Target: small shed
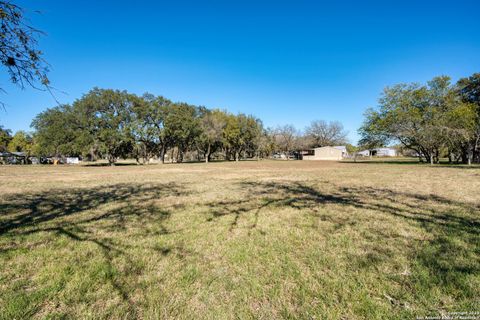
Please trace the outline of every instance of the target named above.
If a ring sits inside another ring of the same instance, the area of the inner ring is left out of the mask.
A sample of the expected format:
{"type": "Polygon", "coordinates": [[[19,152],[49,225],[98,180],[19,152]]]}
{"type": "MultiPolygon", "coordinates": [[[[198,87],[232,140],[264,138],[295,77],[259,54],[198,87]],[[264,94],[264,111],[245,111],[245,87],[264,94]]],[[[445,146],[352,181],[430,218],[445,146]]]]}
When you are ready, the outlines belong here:
{"type": "Polygon", "coordinates": [[[382,148],[377,148],[364,150],[357,152],[357,155],[362,156],[368,157],[369,156],[388,157],[394,157],[398,155],[397,149],[386,147],[382,148]]]}
{"type": "Polygon", "coordinates": [[[397,152],[395,149],[391,148],[376,148],[371,151],[372,156],[389,157],[393,157],[397,156],[397,152]]]}
{"type": "Polygon", "coordinates": [[[69,164],[79,164],[79,158],[77,157],[67,157],[66,159],[66,163],[69,164]]]}
{"type": "Polygon", "coordinates": [[[362,156],[366,157],[370,156],[370,150],[364,150],[360,151],[356,153],[358,156],[362,156]]]}
{"type": "Polygon", "coordinates": [[[335,161],[342,160],[344,156],[342,150],[334,147],[328,146],[324,147],[320,147],[309,150],[308,154],[304,155],[303,155],[302,159],[305,160],[331,160],[335,161]]]}

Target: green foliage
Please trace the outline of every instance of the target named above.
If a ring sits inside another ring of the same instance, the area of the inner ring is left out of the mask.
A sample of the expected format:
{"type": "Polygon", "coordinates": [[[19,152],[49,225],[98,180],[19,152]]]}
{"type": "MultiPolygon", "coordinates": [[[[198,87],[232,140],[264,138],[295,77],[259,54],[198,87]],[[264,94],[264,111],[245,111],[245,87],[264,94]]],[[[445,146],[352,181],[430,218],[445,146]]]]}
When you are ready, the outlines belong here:
{"type": "Polygon", "coordinates": [[[28,154],[30,154],[32,150],[33,146],[33,140],[32,136],[24,131],[17,131],[10,141],[8,145],[8,151],[13,152],[25,152],[28,154]]]}
{"type": "MultiPolygon", "coordinates": [[[[234,159],[270,156],[274,151],[288,153],[321,145],[347,145],[345,130],[340,122],[313,121],[302,136],[292,125],[280,126],[275,130],[265,130],[261,121],[250,115],[230,113],[182,103],[175,103],[163,97],[146,93],[142,96],[136,96],[125,91],[109,90],[95,88],[71,105],[60,106],[47,110],[36,117],[32,124],[36,131],[36,149],[42,155],[87,155],[93,159],[97,157],[107,158],[112,164],[120,157],[142,158],[146,161],[157,156],[164,162],[166,151],[171,151],[171,161],[183,161],[186,154],[208,161],[213,154],[229,160],[234,159]]],[[[399,84],[385,89],[379,101],[379,107],[365,112],[365,120],[359,131],[361,138],[359,146],[363,148],[373,148],[399,143],[402,149],[410,150],[427,161],[438,162],[440,157],[448,156],[451,161],[470,162],[474,160],[480,161],[480,104],[479,92],[480,74],[475,74],[468,78],[462,79],[455,85],[450,85],[450,78],[445,76],[434,78],[426,84],[399,84]]],[[[353,152],[357,148],[348,144],[348,151],[353,152]]],[[[10,138],[2,131],[4,142],[10,138]]]]}
{"type": "Polygon", "coordinates": [[[468,103],[473,105],[476,111],[476,116],[473,136],[468,144],[472,157],[476,157],[477,162],[480,162],[480,73],[476,73],[471,76],[467,78],[460,79],[457,84],[457,89],[458,93],[461,97],[463,102],[468,103]]]}
{"type": "Polygon", "coordinates": [[[175,146],[179,149],[177,161],[183,161],[183,155],[194,143],[195,139],[199,136],[201,131],[200,124],[200,120],[198,116],[198,109],[194,106],[189,105],[185,103],[178,103],[168,106],[165,119],[165,131],[166,143],[168,147],[173,147],[175,146]]]}
{"type": "Polygon", "coordinates": [[[264,130],[261,121],[252,116],[229,114],[220,110],[212,110],[183,103],[174,103],[160,96],[158,97],[147,93],[140,97],[123,91],[95,88],[72,104],[55,107],[39,114],[31,124],[36,130],[36,138],[39,154],[52,156],[79,155],[87,155],[92,159],[99,157],[107,158],[112,165],[121,157],[143,158],[145,162],[156,155],[164,161],[167,150],[175,151],[176,161],[181,162],[187,152],[196,152],[199,158],[202,153],[207,162],[212,153],[222,149],[226,151],[227,158],[234,156],[237,160],[242,152],[244,157],[251,157],[258,154],[258,150],[264,130]]]}
{"type": "Polygon", "coordinates": [[[263,125],[260,119],[255,118],[254,116],[250,115],[239,114],[237,117],[239,123],[243,144],[241,150],[248,154],[254,154],[258,148],[258,137],[262,134],[263,130],[263,125]]]}
{"type": "Polygon", "coordinates": [[[212,153],[214,152],[222,146],[222,139],[223,133],[225,129],[227,121],[227,114],[220,110],[206,110],[202,115],[200,120],[200,124],[201,132],[197,140],[197,145],[200,150],[203,150],[206,162],[208,162],[212,153]]]}
{"type": "Polygon", "coordinates": [[[250,153],[255,152],[258,146],[258,142],[257,138],[262,134],[263,127],[259,119],[249,115],[240,114],[238,115],[228,114],[226,118],[226,125],[223,134],[223,143],[227,151],[227,158],[233,157],[234,159],[238,161],[241,153],[250,153]]]}
{"type": "Polygon", "coordinates": [[[172,102],[162,97],[155,97],[154,95],[146,93],[141,98],[135,97],[136,104],[135,102],[132,109],[133,114],[132,127],[132,133],[136,141],[142,145],[142,155],[146,160],[161,152],[162,161],[164,157],[166,145],[165,126],[165,120],[168,108],[172,102]]]}
{"type": "Polygon", "coordinates": [[[365,120],[359,131],[361,136],[360,145],[371,147],[386,145],[393,142],[399,142],[407,148],[413,150],[430,162],[437,162],[442,152],[461,154],[465,144],[471,139],[476,120],[474,104],[464,102],[450,83],[450,78],[444,76],[435,78],[426,85],[412,84],[400,84],[390,88],[386,88],[380,100],[378,109],[368,109],[365,115],[365,120]]]}
{"type": "Polygon", "coordinates": [[[75,155],[81,154],[82,147],[88,143],[84,141],[85,137],[82,135],[82,131],[77,120],[78,116],[70,105],[62,105],[47,110],[37,115],[32,122],[32,126],[36,131],[35,137],[36,143],[36,152],[40,155],[46,156],[75,155]]]}
{"type": "Polygon", "coordinates": [[[226,124],[225,129],[223,133],[223,144],[227,150],[227,157],[231,156],[228,151],[234,151],[235,159],[238,159],[238,155],[243,144],[243,140],[242,137],[239,123],[238,118],[231,114],[229,114],[226,119],[226,124]]]}
{"type": "Polygon", "coordinates": [[[84,140],[91,140],[95,145],[107,158],[110,164],[115,163],[119,157],[125,156],[133,150],[133,146],[134,140],[131,125],[132,118],[131,111],[136,100],[134,96],[124,91],[95,88],[73,104],[73,108],[79,122],[84,140]]]}
{"type": "Polygon", "coordinates": [[[345,145],[348,153],[352,154],[360,150],[360,148],[351,144],[347,144],[345,145]]]}
{"type": "Polygon", "coordinates": [[[465,102],[473,103],[477,105],[478,109],[476,110],[480,111],[480,73],[476,73],[471,76],[467,78],[463,78],[458,81],[457,86],[459,92],[465,102]]]}
{"type": "Polygon", "coordinates": [[[257,139],[258,149],[258,156],[263,158],[272,155],[276,148],[275,135],[272,129],[264,129],[257,139]]]}
{"type": "Polygon", "coordinates": [[[4,129],[3,126],[0,126],[0,152],[3,152],[7,150],[7,147],[9,143],[12,138],[11,134],[11,130],[7,129],[4,129]]]}

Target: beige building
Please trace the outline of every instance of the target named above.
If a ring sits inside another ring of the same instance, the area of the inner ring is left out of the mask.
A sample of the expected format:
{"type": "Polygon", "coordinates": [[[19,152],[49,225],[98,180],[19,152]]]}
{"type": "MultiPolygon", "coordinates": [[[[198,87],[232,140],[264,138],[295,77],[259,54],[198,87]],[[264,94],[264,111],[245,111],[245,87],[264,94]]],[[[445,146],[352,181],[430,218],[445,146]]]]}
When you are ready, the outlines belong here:
{"type": "Polygon", "coordinates": [[[310,150],[309,151],[308,153],[303,155],[302,158],[304,160],[332,160],[336,161],[341,160],[343,159],[344,153],[341,149],[333,147],[327,146],[325,147],[321,147],[310,150]]]}

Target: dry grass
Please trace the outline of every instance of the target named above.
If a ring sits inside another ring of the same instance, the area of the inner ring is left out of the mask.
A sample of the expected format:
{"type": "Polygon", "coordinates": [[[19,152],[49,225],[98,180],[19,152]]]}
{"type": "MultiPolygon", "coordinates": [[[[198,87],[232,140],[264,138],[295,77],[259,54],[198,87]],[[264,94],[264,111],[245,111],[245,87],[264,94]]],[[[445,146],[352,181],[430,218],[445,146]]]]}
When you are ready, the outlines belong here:
{"type": "Polygon", "coordinates": [[[479,310],[480,284],[480,168],[428,166],[413,164],[392,164],[283,161],[106,167],[0,166],[2,182],[0,204],[0,306],[2,318],[101,318],[110,319],[143,318],[147,319],[168,318],[251,318],[400,319],[458,311],[479,310]]]}

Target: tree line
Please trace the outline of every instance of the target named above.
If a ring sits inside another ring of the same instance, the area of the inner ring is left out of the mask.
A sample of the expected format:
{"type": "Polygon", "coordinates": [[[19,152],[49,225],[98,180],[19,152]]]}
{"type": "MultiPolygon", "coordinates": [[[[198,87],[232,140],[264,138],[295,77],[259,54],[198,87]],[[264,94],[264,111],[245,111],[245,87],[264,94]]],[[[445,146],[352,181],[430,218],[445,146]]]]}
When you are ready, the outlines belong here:
{"type": "Polygon", "coordinates": [[[420,160],[432,163],[438,163],[441,157],[448,157],[450,162],[460,162],[465,163],[480,162],[480,73],[476,73],[471,76],[461,79],[456,83],[451,85],[451,79],[447,76],[435,77],[426,84],[399,84],[385,89],[380,99],[378,109],[367,109],[364,122],[359,131],[361,136],[360,145],[370,147],[387,145],[393,143],[399,143],[406,149],[413,150],[420,160]]]}
{"type": "Polygon", "coordinates": [[[275,154],[281,154],[288,158],[298,155],[298,151],[321,146],[346,145],[349,152],[397,144],[425,162],[438,163],[442,157],[448,157],[449,161],[467,163],[480,162],[480,72],[452,84],[448,76],[437,77],[425,84],[399,84],[385,89],[376,109],[368,109],[359,132],[361,139],[357,148],[347,143],[347,133],[340,122],[313,121],[302,133],[292,125],[265,128],[261,120],[252,115],[230,113],[224,110],[212,109],[169,100],[163,97],[147,93],[140,96],[125,91],[95,88],[72,103],[51,108],[37,115],[32,123],[33,133],[21,131],[12,136],[11,131],[0,127],[0,151],[20,151],[39,156],[59,157],[66,156],[80,156],[89,160],[106,159],[113,165],[120,158],[134,158],[144,163],[153,158],[178,162],[186,160],[208,161],[212,159],[233,160],[270,157],[275,154]]]}
{"type": "Polygon", "coordinates": [[[140,163],[145,163],[155,157],[163,163],[166,159],[180,163],[186,159],[209,162],[212,158],[226,160],[233,160],[270,157],[275,153],[283,154],[287,159],[295,155],[296,151],[317,146],[345,144],[347,134],[340,122],[313,121],[303,134],[292,125],[279,126],[273,129],[265,128],[261,120],[252,115],[235,114],[222,110],[176,102],[148,93],[139,96],[125,91],[95,88],[71,104],[56,106],[38,114],[32,122],[34,133],[18,132],[12,136],[10,130],[0,129],[0,150],[21,151],[38,156],[60,157],[65,156],[79,156],[93,161],[100,158],[107,159],[110,164],[115,164],[119,158],[134,158],[140,163]]]}

